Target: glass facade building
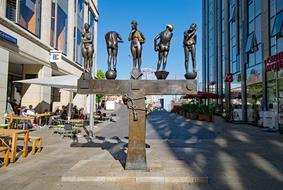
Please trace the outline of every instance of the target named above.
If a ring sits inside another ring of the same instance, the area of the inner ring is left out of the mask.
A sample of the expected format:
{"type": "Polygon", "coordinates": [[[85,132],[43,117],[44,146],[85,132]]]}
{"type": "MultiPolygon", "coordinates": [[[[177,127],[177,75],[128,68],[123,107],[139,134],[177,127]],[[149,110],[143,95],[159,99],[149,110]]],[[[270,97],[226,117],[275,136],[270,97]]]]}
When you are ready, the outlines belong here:
{"type": "Polygon", "coordinates": [[[221,106],[222,110],[231,113],[233,120],[236,121],[259,125],[263,125],[263,118],[266,111],[276,120],[275,124],[278,128],[282,122],[283,110],[283,66],[280,52],[283,51],[283,0],[203,0],[203,85],[203,90],[216,93],[220,96],[217,103],[221,106]],[[233,75],[233,80],[229,81],[225,80],[227,75],[233,75]],[[267,69],[268,66],[273,67],[273,69],[267,69]]]}

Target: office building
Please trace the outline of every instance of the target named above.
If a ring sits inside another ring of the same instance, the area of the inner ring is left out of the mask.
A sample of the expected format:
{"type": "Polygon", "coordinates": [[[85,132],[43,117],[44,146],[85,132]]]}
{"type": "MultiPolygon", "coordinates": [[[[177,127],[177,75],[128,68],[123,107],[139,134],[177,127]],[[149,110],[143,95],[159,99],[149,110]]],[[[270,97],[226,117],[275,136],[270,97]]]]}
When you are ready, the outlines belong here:
{"type": "MultiPolygon", "coordinates": [[[[13,81],[24,79],[42,78],[55,76],[68,75],[80,76],[83,70],[83,62],[81,50],[82,43],[81,36],[83,32],[84,23],[89,22],[94,39],[95,58],[97,47],[97,25],[98,17],[97,0],[0,0],[0,80],[0,113],[4,113],[7,105],[7,101],[14,99],[23,106],[33,105],[37,112],[54,109],[59,106],[68,104],[70,95],[68,91],[56,88],[36,85],[32,84],[22,84],[14,83],[13,81]],[[59,51],[62,56],[62,60],[56,63],[50,62],[50,52],[59,51]]],[[[87,96],[73,93],[74,98],[73,103],[80,108],[87,108],[87,96]]],[[[94,68],[96,62],[94,58],[94,68]]]]}
{"type": "Polygon", "coordinates": [[[233,114],[233,120],[252,124],[263,125],[262,119],[265,115],[271,117],[270,122],[274,121],[274,125],[278,127],[283,123],[283,26],[283,0],[203,0],[203,79],[203,83],[202,87],[204,91],[217,93],[221,98],[217,100],[222,109],[233,114]]]}

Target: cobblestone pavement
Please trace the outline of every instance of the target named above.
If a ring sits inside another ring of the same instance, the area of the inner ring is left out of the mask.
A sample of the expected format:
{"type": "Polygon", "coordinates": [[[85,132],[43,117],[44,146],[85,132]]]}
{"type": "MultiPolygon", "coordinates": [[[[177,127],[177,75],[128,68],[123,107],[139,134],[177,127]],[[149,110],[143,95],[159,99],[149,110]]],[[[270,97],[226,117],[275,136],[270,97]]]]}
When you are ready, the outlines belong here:
{"type": "MultiPolygon", "coordinates": [[[[118,121],[113,123],[106,122],[97,126],[94,131],[96,138],[90,147],[85,138],[79,138],[79,144],[73,144],[71,139],[61,137],[53,133],[53,129],[38,129],[30,134],[34,136],[42,136],[44,141],[44,148],[41,153],[34,155],[29,154],[27,158],[19,157],[16,163],[0,168],[0,190],[34,189],[47,190],[54,189],[69,189],[130,190],[134,189],[141,190],[147,190],[158,189],[162,190],[209,189],[283,189],[283,136],[279,134],[266,132],[261,129],[246,125],[237,125],[224,123],[220,118],[216,118],[214,123],[191,121],[175,114],[164,111],[156,111],[150,114],[147,121],[147,158],[149,165],[160,162],[171,167],[182,167],[191,171],[196,168],[208,177],[208,183],[204,184],[160,183],[155,182],[149,183],[134,184],[99,181],[93,182],[64,182],[63,177],[80,167],[84,163],[90,163],[86,166],[94,170],[110,163],[121,169],[123,166],[112,164],[118,162],[122,163],[126,156],[125,152],[128,132],[127,110],[123,107],[119,107],[118,114],[118,121]]],[[[115,171],[110,175],[120,176],[115,171]]]]}

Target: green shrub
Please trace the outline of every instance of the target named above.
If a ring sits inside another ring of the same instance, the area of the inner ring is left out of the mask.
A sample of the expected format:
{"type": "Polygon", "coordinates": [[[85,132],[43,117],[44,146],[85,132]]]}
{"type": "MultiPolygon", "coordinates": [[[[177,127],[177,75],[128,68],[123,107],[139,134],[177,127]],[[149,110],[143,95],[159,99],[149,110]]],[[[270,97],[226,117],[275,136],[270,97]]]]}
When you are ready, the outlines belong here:
{"type": "Polygon", "coordinates": [[[190,112],[190,104],[184,104],[180,107],[182,107],[182,111],[186,112],[190,112]]]}
{"type": "Polygon", "coordinates": [[[197,109],[197,113],[199,114],[206,115],[212,115],[215,109],[212,107],[205,104],[199,104],[197,109]]]}

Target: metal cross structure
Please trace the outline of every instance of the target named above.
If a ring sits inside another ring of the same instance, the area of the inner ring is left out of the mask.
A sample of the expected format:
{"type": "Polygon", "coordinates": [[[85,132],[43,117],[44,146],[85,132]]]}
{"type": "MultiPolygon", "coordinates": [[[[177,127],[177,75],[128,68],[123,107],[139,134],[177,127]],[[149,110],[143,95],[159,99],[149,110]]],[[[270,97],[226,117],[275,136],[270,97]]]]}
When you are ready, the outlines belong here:
{"type": "Polygon", "coordinates": [[[94,94],[117,95],[123,95],[123,101],[127,104],[129,112],[129,123],[128,146],[126,164],[125,169],[130,170],[147,170],[146,153],[145,145],[146,129],[146,112],[145,97],[148,95],[173,95],[196,94],[197,84],[195,80],[106,80],[84,79],[82,78],[78,80],[78,94],[94,94]]]}

